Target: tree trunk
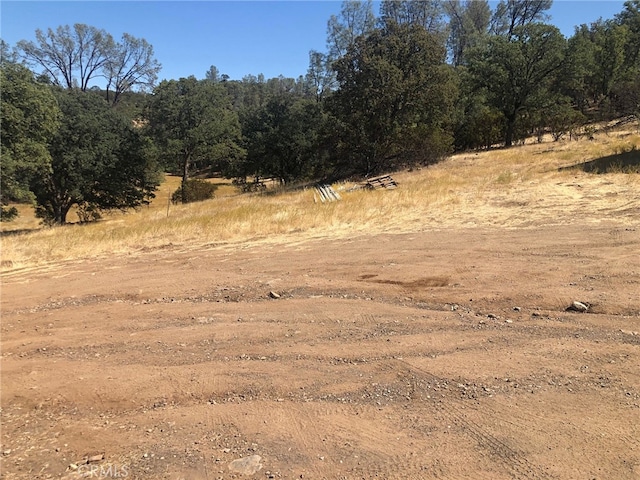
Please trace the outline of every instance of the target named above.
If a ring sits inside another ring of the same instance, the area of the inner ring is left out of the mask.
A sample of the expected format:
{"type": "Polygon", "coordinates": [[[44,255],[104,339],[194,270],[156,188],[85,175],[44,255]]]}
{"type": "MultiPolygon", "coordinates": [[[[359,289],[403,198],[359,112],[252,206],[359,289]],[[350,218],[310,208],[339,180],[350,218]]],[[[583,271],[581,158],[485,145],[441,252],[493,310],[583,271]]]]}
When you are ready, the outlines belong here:
{"type": "Polygon", "coordinates": [[[57,203],[54,207],[54,223],[62,225],[67,222],[66,221],[66,214],[63,215],[62,207],[60,203],[57,203]]]}
{"type": "Polygon", "coordinates": [[[60,225],[64,225],[67,223],[66,220],[67,215],[71,207],[71,205],[64,202],[57,202],[53,207],[54,219],[54,223],[60,225]]]}
{"type": "Polygon", "coordinates": [[[515,133],[516,115],[515,113],[506,116],[507,120],[507,125],[505,139],[505,147],[511,147],[513,143],[514,133],[515,133]]]}
{"type": "Polygon", "coordinates": [[[182,168],[183,172],[182,173],[181,196],[181,200],[182,204],[187,203],[187,186],[189,169],[190,159],[190,154],[186,153],[184,157],[183,162],[182,168]]]}
{"type": "Polygon", "coordinates": [[[66,217],[70,209],[70,206],[66,206],[61,208],[60,217],[60,222],[58,222],[62,225],[66,224],[66,217]]]}

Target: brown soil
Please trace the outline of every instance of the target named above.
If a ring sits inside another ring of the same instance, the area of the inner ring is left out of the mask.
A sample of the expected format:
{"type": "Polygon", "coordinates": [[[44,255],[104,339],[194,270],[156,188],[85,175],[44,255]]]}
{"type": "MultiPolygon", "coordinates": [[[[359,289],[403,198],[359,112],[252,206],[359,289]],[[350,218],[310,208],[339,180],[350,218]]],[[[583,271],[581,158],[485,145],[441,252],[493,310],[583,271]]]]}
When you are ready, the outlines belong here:
{"type": "Polygon", "coordinates": [[[65,264],[4,275],[2,297],[2,473],[5,478],[125,478],[192,479],[264,478],[345,479],[640,479],[640,226],[602,223],[585,228],[578,225],[528,228],[461,228],[418,233],[378,234],[348,239],[308,240],[300,243],[158,249],[141,254],[65,264]],[[591,305],[588,314],[564,311],[575,300],[591,305]]]}

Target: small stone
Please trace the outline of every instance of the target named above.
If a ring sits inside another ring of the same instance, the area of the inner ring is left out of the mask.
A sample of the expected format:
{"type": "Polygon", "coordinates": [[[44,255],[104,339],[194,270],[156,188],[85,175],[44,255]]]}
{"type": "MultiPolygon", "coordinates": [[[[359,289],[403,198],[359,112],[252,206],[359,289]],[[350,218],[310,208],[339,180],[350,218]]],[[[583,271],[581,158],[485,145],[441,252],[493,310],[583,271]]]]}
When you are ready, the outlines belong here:
{"type": "Polygon", "coordinates": [[[493,314],[489,314],[486,316],[490,319],[497,319],[499,318],[495,315],[493,314]]]}
{"type": "Polygon", "coordinates": [[[273,299],[277,299],[281,298],[280,294],[274,291],[270,291],[269,296],[273,299]]]}
{"type": "Polygon", "coordinates": [[[93,463],[98,462],[104,459],[104,454],[98,454],[92,456],[87,459],[87,463],[93,463]]]}
{"type": "Polygon", "coordinates": [[[10,449],[5,450],[3,451],[3,455],[10,455],[12,450],[10,449]]]}
{"type": "Polygon", "coordinates": [[[521,311],[521,307],[516,306],[512,308],[514,309],[513,310],[517,312],[520,312],[521,311]]]}
{"type": "Polygon", "coordinates": [[[506,322],[504,323],[511,324],[514,322],[512,320],[508,319],[504,321],[506,322]]]}

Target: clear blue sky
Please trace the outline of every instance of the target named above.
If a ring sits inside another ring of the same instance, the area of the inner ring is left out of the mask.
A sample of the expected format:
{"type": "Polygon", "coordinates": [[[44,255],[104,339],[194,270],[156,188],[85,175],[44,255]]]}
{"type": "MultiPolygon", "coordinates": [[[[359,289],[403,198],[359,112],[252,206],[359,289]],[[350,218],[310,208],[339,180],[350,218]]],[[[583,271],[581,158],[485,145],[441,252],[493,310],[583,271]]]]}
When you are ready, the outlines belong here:
{"type": "MultiPolygon", "coordinates": [[[[159,79],[175,79],[192,75],[202,79],[211,64],[234,79],[240,79],[245,75],[263,73],[267,79],[281,75],[294,78],[307,72],[309,50],[325,50],[326,25],[330,15],[340,13],[341,1],[300,0],[296,1],[89,1],[62,2],[58,1],[4,1],[0,3],[1,26],[0,37],[13,46],[20,40],[35,40],[35,30],[82,23],[104,29],[117,39],[125,32],[148,41],[154,48],[156,58],[163,66],[159,79]]],[[[552,23],[560,28],[565,36],[571,36],[575,25],[592,22],[601,17],[608,20],[623,9],[623,1],[609,0],[555,0],[550,13],[552,23]]],[[[374,2],[374,13],[378,14],[379,2],[374,2]]]]}

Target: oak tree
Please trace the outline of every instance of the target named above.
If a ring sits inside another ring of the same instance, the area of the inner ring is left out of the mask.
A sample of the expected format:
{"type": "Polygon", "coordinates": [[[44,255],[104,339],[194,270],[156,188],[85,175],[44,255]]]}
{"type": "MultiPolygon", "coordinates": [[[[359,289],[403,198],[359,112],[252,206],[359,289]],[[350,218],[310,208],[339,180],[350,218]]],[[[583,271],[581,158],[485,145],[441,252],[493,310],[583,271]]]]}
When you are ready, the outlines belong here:
{"type": "Polygon", "coordinates": [[[518,116],[527,109],[536,108],[535,99],[546,97],[544,93],[553,82],[564,61],[566,48],[566,40],[555,26],[542,24],[529,24],[515,28],[511,39],[501,36],[492,36],[487,38],[484,44],[469,51],[469,70],[477,86],[486,90],[489,104],[501,111],[506,119],[504,144],[509,147],[513,144],[518,116]]]}
{"type": "Polygon", "coordinates": [[[0,173],[0,192],[1,220],[11,220],[17,213],[16,208],[4,208],[11,202],[23,202],[32,201],[33,197],[29,189],[29,182],[33,177],[47,174],[51,167],[51,157],[48,150],[48,145],[59,126],[60,111],[57,102],[48,86],[38,83],[30,70],[21,65],[3,59],[0,69],[0,83],[3,87],[0,91],[2,107],[0,111],[1,124],[0,149],[1,164],[0,173]]]}
{"type": "Polygon", "coordinates": [[[444,64],[445,50],[437,37],[418,25],[390,23],[386,28],[375,31],[367,37],[358,37],[345,56],[334,63],[340,87],[328,100],[329,111],[337,118],[340,130],[340,160],[345,173],[372,174],[404,164],[425,163],[436,160],[449,151],[452,142],[447,123],[457,88],[451,67],[444,64]]]}
{"type": "Polygon", "coordinates": [[[150,98],[148,109],[148,127],[157,144],[161,160],[167,167],[180,173],[182,177],[182,201],[187,202],[187,184],[193,167],[200,169],[207,168],[226,169],[228,165],[240,161],[246,153],[241,146],[241,130],[237,113],[233,108],[230,98],[224,85],[205,80],[201,81],[192,76],[175,80],[163,81],[156,88],[150,98]]]}
{"type": "Polygon", "coordinates": [[[48,224],[65,224],[71,207],[76,205],[83,221],[99,218],[100,212],[105,210],[134,208],[146,203],[153,197],[160,178],[155,162],[149,156],[147,143],[138,128],[134,127],[129,119],[110,107],[97,93],[58,89],[55,94],[62,113],[59,127],[50,142],[49,149],[51,164],[49,171],[31,178],[30,187],[36,198],[36,215],[48,224]]]}

